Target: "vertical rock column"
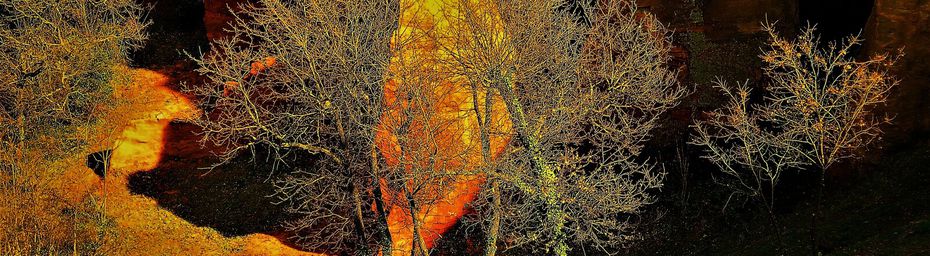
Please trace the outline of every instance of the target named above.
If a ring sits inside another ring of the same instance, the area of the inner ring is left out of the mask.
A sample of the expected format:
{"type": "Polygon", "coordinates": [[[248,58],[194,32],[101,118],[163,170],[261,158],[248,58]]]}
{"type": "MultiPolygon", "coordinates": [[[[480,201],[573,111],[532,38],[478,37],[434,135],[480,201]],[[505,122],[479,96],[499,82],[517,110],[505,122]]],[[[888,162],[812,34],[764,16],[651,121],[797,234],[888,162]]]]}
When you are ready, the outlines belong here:
{"type": "Polygon", "coordinates": [[[930,119],[926,113],[930,113],[930,101],[925,100],[930,96],[930,66],[926,63],[930,56],[930,24],[930,1],[922,0],[876,0],[871,16],[865,30],[865,46],[862,54],[867,55],[889,52],[893,52],[904,46],[905,55],[894,68],[894,73],[901,82],[888,100],[888,106],[889,114],[895,116],[894,124],[886,128],[886,139],[892,146],[901,146],[911,143],[925,141],[930,137],[930,119]]]}

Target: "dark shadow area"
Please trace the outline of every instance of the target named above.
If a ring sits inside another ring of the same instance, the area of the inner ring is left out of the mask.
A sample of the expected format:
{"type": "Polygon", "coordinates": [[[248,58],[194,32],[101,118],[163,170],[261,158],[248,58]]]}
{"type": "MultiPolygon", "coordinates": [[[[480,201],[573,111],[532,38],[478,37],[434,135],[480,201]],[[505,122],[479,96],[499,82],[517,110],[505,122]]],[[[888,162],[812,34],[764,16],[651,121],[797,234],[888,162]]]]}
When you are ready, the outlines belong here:
{"type": "MultiPolygon", "coordinates": [[[[812,255],[811,232],[812,214],[818,212],[816,228],[818,250],[825,255],[924,255],[930,248],[930,199],[930,187],[926,186],[930,179],[928,146],[913,150],[883,155],[874,162],[853,162],[834,166],[828,175],[821,206],[817,206],[816,191],[818,175],[814,171],[788,172],[781,183],[776,201],[774,220],[756,202],[732,199],[726,209],[722,208],[728,197],[727,191],[712,182],[695,179],[683,192],[681,188],[668,187],[675,192],[665,194],[640,227],[649,237],[628,251],[628,255],[812,255]]],[[[711,170],[692,167],[692,172],[711,170]]]]}
{"type": "Polygon", "coordinates": [[[92,153],[87,156],[85,165],[93,171],[95,175],[101,178],[105,178],[107,169],[110,164],[110,160],[112,153],[112,149],[105,150],[92,153]]]}
{"type": "Polygon", "coordinates": [[[152,22],[146,30],[148,38],[143,48],[135,52],[133,58],[133,64],[137,66],[152,69],[159,69],[177,64],[188,60],[183,51],[195,55],[202,51],[208,51],[209,45],[203,20],[204,10],[204,3],[200,0],[141,0],[140,3],[152,7],[147,18],[152,22]]]}
{"type": "Polygon", "coordinates": [[[801,22],[799,25],[804,26],[808,23],[812,25],[816,25],[819,33],[824,41],[831,41],[840,40],[852,35],[858,34],[862,31],[866,24],[872,11],[874,0],[805,0],[799,2],[799,10],[798,15],[801,22]]]}
{"type": "MultiPolygon", "coordinates": [[[[156,168],[129,174],[127,186],[131,193],[153,198],[160,207],[197,226],[211,228],[228,237],[262,233],[274,236],[290,247],[300,249],[285,238],[291,235],[282,226],[284,222],[297,216],[288,212],[285,204],[277,205],[278,200],[271,196],[275,193],[273,182],[276,178],[270,171],[271,163],[262,161],[267,158],[256,156],[254,161],[244,156],[211,170],[205,169],[221,161],[212,153],[215,148],[203,147],[200,142],[199,127],[193,124],[179,121],[173,121],[164,129],[163,148],[156,168]]],[[[149,39],[143,48],[133,53],[134,66],[160,71],[172,80],[167,84],[171,89],[181,91],[182,84],[197,86],[203,84],[204,79],[195,72],[196,64],[182,53],[186,52],[196,56],[209,51],[209,43],[204,22],[205,8],[202,0],[139,0],[152,8],[147,18],[153,22],[147,29],[149,39]]],[[[89,155],[87,165],[96,171],[102,165],[95,161],[99,156],[89,155]]],[[[286,171],[279,169],[279,174],[286,171]]]]}
{"type": "MultiPolygon", "coordinates": [[[[477,230],[469,229],[462,221],[458,221],[456,224],[449,228],[449,230],[438,239],[435,242],[433,249],[436,253],[434,255],[451,256],[483,255],[485,237],[484,233],[477,230]],[[471,230],[473,232],[467,232],[471,230]]],[[[520,255],[517,253],[510,251],[501,255],[520,255]]]]}
{"type": "MultiPolygon", "coordinates": [[[[798,23],[780,30],[783,36],[794,38],[790,31],[815,22],[823,42],[835,41],[860,32],[869,22],[875,4],[872,0],[755,1],[705,0],[703,8],[706,21],[699,29],[670,27],[677,30],[692,29],[690,34],[677,34],[677,40],[688,49],[688,65],[685,69],[689,76],[681,80],[683,84],[696,84],[698,90],[671,113],[673,117],[680,111],[691,116],[683,122],[666,122],[654,132],[655,136],[643,152],[668,173],[657,203],[643,210],[642,219],[633,220],[644,239],[631,242],[632,247],[620,253],[630,255],[815,255],[814,248],[825,255],[924,255],[930,252],[930,190],[926,184],[930,181],[930,147],[924,138],[930,133],[899,129],[904,119],[927,120],[916,104],[899,107],[892,114],[897,116],[892,125],[882,126],[888,137],[906,137],[910,140],[888,140],[878,143],[857,159],[848,159],[833,166],[827,171],[822,203],[818,204],[819,173],[815,170],[793,170],[784,173],[777,186],[773,218],[762,205],[749,199],[731,196],[731,191],[717,183],[723,176],[717,167],[701,157],[701,148],[686,144],[691,133],[690,120],[701,119],[702,112],[720,107],[724,102],[717,98],[703,96],[711,89],[706,86],[716,75],[732,81],[750,81],[754,86],[765,83],[758,66],[758,56],[767,38],[755,38],[739,29],[739,25],[749,28],[763,16],[740,16],[760,9],[772,20],[791,21],[794,16],[798,23]],[[797,12],[785,11],[778,5],[796,5],[797,12]],[[733,72],[742,68],[748,72],[733,72]]],[[[896,38],[903,35],[899,30],[889,28],[880,31],[896,38]]],[[[910,44],[906,50],[909,54],[924,45],[910,44]]],[[[926,102],[920,95],[911,90],[915,102],[926,102]]],[[[898,104],[899,99],[891,98],[889,104],[898,104]]],[[[903,84],[912,78],[901,76],[903,84]]],[[[924,66],[923,61],[913,66],[924,66]]]]}
{"type": "Polygon", "coordinates": [[[130,174],[128,186],[131,192],[153,198],[157,201],[159,206],[171,211],[177,216],[195,225],[212,228],[227,236],[238,236],[256,233],[280,234],[282,230],[279,226],[292,215],[287,212],[284,205],[275,205],[276,199],[270,197],[274,192],[273,181],[274,177],[270,176],[270,163],[263,163],[260,159],[250,163],[247,159],[239,159],[211,170],[202,169],[220,161],[200,146],[196,125],[180,122],[173,122],[166,128],[164,140],[165,145],[159,164],[155,169],[130,174]]]}

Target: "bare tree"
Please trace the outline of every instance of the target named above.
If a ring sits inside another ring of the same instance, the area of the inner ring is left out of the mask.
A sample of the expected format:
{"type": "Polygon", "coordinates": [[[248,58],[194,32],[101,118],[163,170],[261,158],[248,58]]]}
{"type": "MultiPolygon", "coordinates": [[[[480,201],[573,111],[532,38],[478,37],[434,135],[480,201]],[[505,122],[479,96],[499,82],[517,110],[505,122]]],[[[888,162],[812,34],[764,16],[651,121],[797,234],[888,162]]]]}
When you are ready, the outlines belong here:
{"type": "Polygon", "coordinates": [[[792,141],[788,133],[773,132],[760,126],[764,123],[760,114],[750,103],[750,91],[746,84],[739,84],[736,89],[729,88],[723,81],[718,81],[718,86],[729,98],[729,102],[722,108],[709,113],[709,120],[697,121],[694,126],[696,133],[692,138],[691,144],[705,147],[705,158],[716,164],[729,179],[724,179],[718,182],[734,191],[731,196],[738,194],[755,198],[763,202],[771,214],[774,203],[773,197],[775,187],[783,171],[798,167],[803,164],[797,152],[792,149],[792,141]]]}
{"type": "Polygon", "coordinates": [[[878,115],[875,108],[885,101],[889,91],[897,82],[887,72],[896,59],[887,55],[877,55],[863,61],[854,60],[850,51],[862,42],[858,36],[852,36],[842,42],[831,42],[822,47],[813,27],[805,28],[796,40],[789,41],[778,36],[773,26],[766,24],[765,29],[770,35],[769,49],[761,55],[767,80],[766,94],[762,103],[750,104],[750,92],[745,83],[732,90],[722,81],[717,83],[730,99],[730,103],[721,109],[710,113],[711,120],[697,122],[692,143],[704,147],[707,153],[705,157],[718,166],[729,176],[734,177],[737,190],[771,203],[775,187],[782,172],[788,169],[811,169],[823,175],[830,166],[843,159],[852,158],[879,139],[881,134],[880,125],[890,122],[889,118],[878,115]]]}
{"type": "MultiPolygon", "coordinates": [[[[145,37],[142,31],[146,24],[141,19],[143,8],[130,1],[71,1],[45,2],[14,0],[0,1],[3,12],[0,16],[0,39],[4,42],[0,47],[0,121],[1,153],[14,158],[24,158],[28,152],[33,151],[54,159],[54,152],[70,153],[78,151],[87,145],[83,142],[71,136],[79,128],[95,124],[103,111],[97,111],[114,102],[112,80],[127,79],[118,72],[118,66],[127,64],[129,51],[139,48],[145,37]]],[[[15,161],[5,161],[17,169],[15,161]]]]}
{"type": "Polygon", "coordinates": [[[449,147],[449,138],[467,133],[455,126],[461,110],[443,103],[461,87],[443,84],[446,80],[466,82],[474,113],[477,120],[483,162],[479,176],[487,178],[491,193],[484,193],[493,203],[479,209],[488,216],[488,254],[494,254],[498,232],[506,235],[509,246],[540,242],[560,256],[568,252],[568,243],[592,244],[604,250],[627,238],[628,225],[618,219],[652,200],[647,191],[660,186],[661,174],[636,159],[658,115],[676,104],[685,91],[675,86],[674,73],[667,69],[668,45],[663,27],[650,16],[638,16],[634,5],[622,1],[589,8],[592,25],[586,27],[558,1],[498,1],[488,5],[467,1],[455,1],[447,13],[448,31],[436,32],[436,42],[391,38],[398,10],[387,14],[377,9],[385,3],[286,3],[271,0],[242,8],[251,21],[237,16],[232,39],[216,42],[217,53],[201,59],[201,70],[217,86],[193,88],[214,111],[198,122],[205,129],[205,142],[232,145],[222,156],[228,161],[244,150],[266,149],[282,164],[297,164],[290,158],[299,152],[319,154],[313,165],[301,165],[279,184],[282,198],[307,217],[291,224],[294,230],[317,230],[303,238],[309,248],[344,247],[353,237],[358,245],[367,245],[372,233],[380,237],[381,253],[392,253],[390,232],[386,231],[387,206],[403,205],[414,233],[411,254],[427,254],[419,219],[448,183],[475,176],[448,168],[452,162],[463,161],[469,146],[449,147]],[[438,43],[446,55],[433,61],[405,45],[438,43]],[[379,149],[397,157],[384,160],[372,140],[378,131],[393,134],[392,147],[379,149]],[[491,140],[513,136],[517,140],[497,158],[493,158],[491,140]],[[372,214],[364,205],[374,200],[375,210],[372,214]],[[368,231],[369,222],[374,222],[376,231],[368,231]],[[381,92],[388,94],[382,108],[381,92]],[[432,69],[435,62],[448,64],[432,69]]]}
{"type": "MultiPolygon", "coordinates": [[[[122,124],[127,121],[126,115],[115,111],[133,98],[127,95],[130,77],[126,71],[129,52],[140,47],[146,37],[142,30],[147,24],[143,19],[145,8],[129,0],[102,1],[94,0],[33,1],[23,0],[2,0],[0,4],[0,105],[0,191],[5,199],[0,205],[0,209],[9,210],[0,221],[5,228],[0,237],[5,243],[0,250],[0,254],[37,254],[56,251],[80,253],[76,245],[91,240],[99,241],[99,246],[88,246],[92,253],[105,253],[102,244],[109,240],[105,237],[81,237],[73,225],[64,225],[73,219],[63,219],[61,209],[69,208],[49,183],[62,177],[61,162],[79,158],[91,150],[110,147],[122,124]]],[[[75,206],[72,216],[87,215],[105,217],[101,210],[75,206]]]]}
{"type": "Polygon", "coordinates": [[[578,20],[567,2],[542,0],[528,1],[495,1],[485,4],[462,0],[454,2],[457,12],[446,16],[453,28],[445,40],[450,64],[470,85],[479,126],[487,185],[476,205],[479,213],[476,219],[486,233],[485,255],[495,255],[500,238],[509,247],[532,243],[544,245],[544,250],[555,255],[566,255],[570,244],[582,246],[591,245],[605,252],[631,238],[630,227],[623,219],[623,215],[635,213],[640,207],[653,201],[648,191],[659,187],[663,176],[650,165],[637,161],[642,146],[659,116],[678,102],[685,92],[675,81],[675,73],[666,67],[670,43],[663,26],[651,15],[638,12],[634,3],[626,1],[604,1],[595,6],[584,6],[585,20],[578,20]],[[507,126],[493,123],[495,99],[503,100],[515,140],[496,160],[489,156],[491,131],[508,131],[507,126]]]}
{"type": "Polygon", "coordinates": [[[896,60],[897,56],[877,55],[863,61],[854,60],[852,50],[862,42],[859,36],[851,36],[843,42],[828,42],[825,48],[818,47],[821,43],[812,27],[803,30],[797,39],[790,41],[779,37],[772,26],[765,26],[771,38],[770,49],[762,57],[766,76],[771,79],[768,98],[771,102],[760,109],[767,118],[794,137],[801,146],[794,148],[804,159],[822,172],[843,159],[855,157],[860,150],[873,144],[881,135],[880,125],[890,123],[890,118],[880,115],[875,109],[886,100],[889,90],[897,83],[888,72],[896,60]]]}
{"type": "Polygon", "coordinates": [[[380,168],[384,162],[374,141],[379,120],[383,113],[383,88],[389,78],[387,67],[392,55],[392,36],[397,27],[400,6],[398,1],[295,1],[263,0],[256,4],[244,4],[232,23],[231,36],[213,43],[214,52],[196,60],[200,65],[199,72],[207,77],[211,86],[190,88],[191,92],[203,98],[204,107],[213,110],[195,122],[204,129],[204,142],[227,145],[230,149],[220,154],[225,163],[244,152],[266,149],[278,165],[289,165],[294,171],[275,183],[278,188],[278,198],[304,217],[287,225],[298,234],[298,242],[307,249],[356,250],[363,254],[372,254],[369,244],[376,240],[385,256],[391,254],[391,239],[387,224],[387,207],[383,199],[381,180],[386,176],[380,168]],[[317,155],[308,162],[308,154],[317,155]]]}
{"type": "MultiPolygon", "coordinates": [[[[391,217],[399,223],[392,223],[396,233],[411,232],[410,255],[429,255],[429,250],[425,237],[434,237],[439,234],[429,234],[430,230],[424,229],[425,222],[436,213],[434,208],[442,202],[459,181],[465,177],[461,168],[466,160],[467,148],[462,147],[461,138],[465,131],[461,125],[457,95],[462,94],[460,87],[454,86],[440,76],[444,73],[434,70],[434,65],[412,65],[404,59],[417,58],[422,55],[406,56],[396,58],[392,66],[405,70],[395,71],[394,79],[386,88],[386,114],[381,121],[381,128],[388,134],[380,144],[384,151],[388,151],[385,184],[389,188],[388,205],[397,206],[400,211],[390,213],[403,218],[391,217]]],[[[406,248],[395,248],[396,251],[406,251],[406,248]]]]}
{"type": "Polygon", "coordinates": [[[749,104],[749,91],[744,84],[733,92],[722,82],[717,83],[731,99],[729,104],[722,109],[711,113],[711,120],[695,124],[696,134],[692,140],[693,144],[705,147],[707,153],[705,157],[722,169],[733,181],[724,183],[742,193],[758,198],[765,203],[771,213],[774,205],[775,191],[781,173],[788,169],[807,169],[817,172],[820,176],[817,198],[817,209],[811,214],[811,244],[817,252],[816,225],[822,199],[826,173],[830,166],[844,159],[855,157],[881,137],[881,124],[890,123],[890,118],[880,116],[875,109],[886,100],[889,91],[897,82],[887,73],[898,57],[877,55],[860,62],[851,56],[851,50],[861,43],[859,36],[852,36],[841,42],[828,42],[823,48],[814,27],[806,27],[796,39],[791,41],[781,38],[775,31],[774,24],[763,24],[770,37],[768,48],[761,56],[767,81],[767,92],[762,103],[749,104]]]}

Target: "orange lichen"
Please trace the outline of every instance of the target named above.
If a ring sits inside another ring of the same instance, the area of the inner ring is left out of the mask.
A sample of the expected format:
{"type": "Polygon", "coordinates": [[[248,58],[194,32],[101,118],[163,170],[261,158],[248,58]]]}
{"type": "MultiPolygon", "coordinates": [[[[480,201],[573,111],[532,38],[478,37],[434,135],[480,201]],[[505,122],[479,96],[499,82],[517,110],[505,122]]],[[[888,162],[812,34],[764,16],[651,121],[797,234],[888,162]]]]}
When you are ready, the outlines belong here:
{"type": "MultiPolygon", "coordinates": [[[[247,79],[255,76],[267,69],[273,66],[276,62],[276,58],[272,57],[267,57],[262,60],[252,62],[250,66],[249,73],[242,78],[247,79]]],[[[224,83],[223,94],[224,96],[228,96],[241,85],[237,82],[233,81],[228,81],[224,83]]]]}
{"type": "Polygon", "coordinates": [[[249,74],[253,76],[258,74],[258,73],[263,71],[268,68],[269,68],[276,63],[276,58],[272,57],[267,57],[262,60],[253,62],[251,65],[251,68],[249,74]]]}
{"type": "Polygon", "coordinates": [[[228,81],[224,83],[224,87],[223,96],[229,96],[232,92],[234,90],[239,86],[239,83],[237,82],[232,81],[228,81]]]}

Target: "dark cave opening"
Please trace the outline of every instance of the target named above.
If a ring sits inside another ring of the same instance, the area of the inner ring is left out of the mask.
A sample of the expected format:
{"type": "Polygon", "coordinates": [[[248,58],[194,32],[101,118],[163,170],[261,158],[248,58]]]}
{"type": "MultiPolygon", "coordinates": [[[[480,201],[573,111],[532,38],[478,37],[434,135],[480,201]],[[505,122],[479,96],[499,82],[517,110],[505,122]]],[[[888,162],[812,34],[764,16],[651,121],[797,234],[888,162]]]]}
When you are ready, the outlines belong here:
{"type": "Polygon", "coordinates": [[[863,31],[870,17],[874,4],[875,0],[801,0],[798,6],[798,14],[801,26],[806,26],[807,24],[816,25],[818,33],[820,34],[823,42],[840,40],[852,35],[858,34],[863,31]]]}

